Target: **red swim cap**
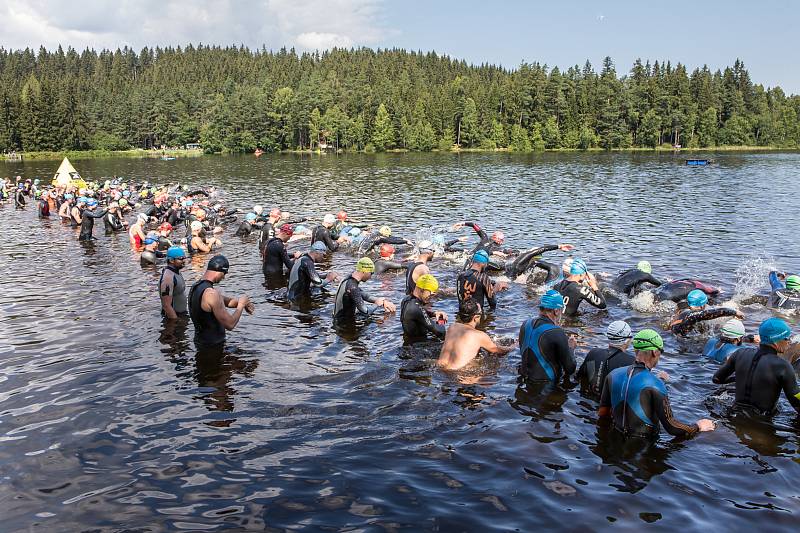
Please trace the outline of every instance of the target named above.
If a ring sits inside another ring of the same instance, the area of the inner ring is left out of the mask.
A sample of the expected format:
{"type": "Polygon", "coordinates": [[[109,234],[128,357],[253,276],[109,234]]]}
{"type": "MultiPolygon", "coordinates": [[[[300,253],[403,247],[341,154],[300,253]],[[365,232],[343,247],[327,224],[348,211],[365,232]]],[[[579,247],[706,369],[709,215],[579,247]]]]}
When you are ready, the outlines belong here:
{"type": "Polygon", "coordinates": [[[385,258],[391,256],[395,253],[395,249],[392,245],[388,244],[382,244],[380,247],[380,256],[385,258]]]}

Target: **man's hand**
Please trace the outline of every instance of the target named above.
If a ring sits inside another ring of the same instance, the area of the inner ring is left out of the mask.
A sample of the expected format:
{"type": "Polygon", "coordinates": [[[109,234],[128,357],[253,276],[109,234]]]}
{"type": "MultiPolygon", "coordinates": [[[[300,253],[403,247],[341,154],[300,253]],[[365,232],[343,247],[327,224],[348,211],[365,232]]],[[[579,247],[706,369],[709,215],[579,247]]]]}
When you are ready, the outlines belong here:
{"type": "Polygon", "coordinates": [[[736,311],[736,315],[735,313],[736,318],[740,319],[744,319],[745,317],[745,315],[740,311],[736,311]]]}
{"type": "Polygon", "coordinates": [[[578,342],[576,337],[573,335],[569,335],[568,338],[568,344],[571,350],[573,350],[578,346],[578,342]]]}
{"type": "Polygon", "coordinates": [[[338,279],[339,279],[339,274],[335,272],[331,272],[329,273],[328,273],[325,279],[329,282],[332,282],[338,279]]]}
{"type": "Polygon", "coordinates": [[[381,300],[381,304],[386,312],[390,313],[394,313],[396,310],[396,306],[390,301],[386,299],[381,300]]]}
{"type": "Polygon", "coordinates": [[[508,287],[508,283],[504,281],[497,281],[495,285],[495,290],[499,292],[499,291],[503,291],[507,289],[508,287]]]}
{"type": "Polygon", "coordinates": [[[575,248],[573,245],[569,244],[559,244],[558,246],[559,250],[568,252],[574,250],[575,248]]]}
{"type": "Polygon", "coordinates": [[[450,227],[451,231],[455,231],[465,226],[463,222],[459,223],[457,223],[450,227]]]}
{"type": "Polygon", "coordinates": [[[699,419],[696,424],[698,427],[700,432],[707,432],[714,431],[716,427],[714,421],[707,419],[699,419]]]}
{"type": "Polygon", "coordinates": [[[237,298],[237,308],[242,308],[246,310],[247,310],[249,314],[251,311],[248,310],[249,305],[251,308],[252,306],[249,296],[245,294],[241,295],[237,298]]]}
{"type": "Polygon", "coordinates": [[[658,378],[665,382],[669,381],[670,378],[668,373],[664,371],[657,371],[656,374],[658,378]]]}

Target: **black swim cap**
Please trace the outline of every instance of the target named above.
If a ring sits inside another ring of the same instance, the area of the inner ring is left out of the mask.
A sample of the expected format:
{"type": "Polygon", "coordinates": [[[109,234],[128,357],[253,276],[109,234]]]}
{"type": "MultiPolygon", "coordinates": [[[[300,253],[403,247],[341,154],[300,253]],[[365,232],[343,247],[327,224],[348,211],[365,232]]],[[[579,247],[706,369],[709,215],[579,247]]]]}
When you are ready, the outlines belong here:
{"type": "Polygon", "coordinates": [[[227,274],[229,269],[229,262],[224,255],[217,255],[210,259],[207,266],[207,270],[210,271],[221,272],[227,274]]]}

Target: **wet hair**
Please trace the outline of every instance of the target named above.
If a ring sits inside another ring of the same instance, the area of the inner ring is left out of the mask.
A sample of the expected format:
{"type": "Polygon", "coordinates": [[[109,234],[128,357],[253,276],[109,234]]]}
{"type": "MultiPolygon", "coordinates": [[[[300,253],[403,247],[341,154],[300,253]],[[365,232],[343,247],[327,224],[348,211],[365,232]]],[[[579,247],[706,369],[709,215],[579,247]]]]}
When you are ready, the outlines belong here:
{"type": "Polygon", "coordinates": [[[462,322],[467,323],[473,320],[476,315],[480,315],[482,312],[481,306],[473,299],[468,299],[459,304],[458,317],[462,322]]]}

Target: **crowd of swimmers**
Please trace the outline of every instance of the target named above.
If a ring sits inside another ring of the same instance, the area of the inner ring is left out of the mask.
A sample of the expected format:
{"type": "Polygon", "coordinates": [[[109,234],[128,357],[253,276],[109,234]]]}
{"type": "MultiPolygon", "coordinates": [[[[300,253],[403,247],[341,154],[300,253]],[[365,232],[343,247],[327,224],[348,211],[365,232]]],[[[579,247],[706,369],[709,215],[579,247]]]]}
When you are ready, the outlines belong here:
{"type": "MultiPolygon", "coordinates": [[[[245,313],[252,314],[256,309],[248,296],[228,297],[218,287],[230,270],[229,260],[217,253],[225,226],[236,225],[235,236],[257,244],[264,276],[286,286],[286,299],[299,307],[322,294],[333,294],[333,321],[340,326],[378,314],[396,314],[398,305],[388,299],[374,296],[363,287],[374,275],[394,271],[405,276],[405,295],[399,303],[399,317],[406,344],[433,341],[441,343],[437,364],[445,371],[457,371],[471,365],[481,351],[499,356],[518,349],[522,357],[518,372],[526,380],[557,385],[574,379],[583,393],[599,400],[599,415],[627,437],[654,437],[662,427],[673,436],[685,436],[716,428],[710,419],[685,424],[675,418],[670,405],[665,373],[654,371],[664,351],[664,339],[654,328],[634,332],[625,321],[615,321],[606,326],[607,347],[589,350],[579,367],[574,353],[578,342],[561,327],[563,317],[576,317],[585,305],[605,310],[609,293],[632,298],[649,290],[657,301],[673,301],[679,305],[666,330],[679,338],[706,336],[703,354],[721,364],[712,381],[718,384],[735,382],[735,407],[767,416],[775,414],[782,392],[795,410],[800,411],[800,394],[790,348],[791,330],[785,321],[775,316],[762,322],[756,333],[746,334],[742,313],[732,307],[709,305],[720,290],[698,279],[659,280],[646,260],[604,282],[592,273],[584,260],[573,256],[556,263],[545,260],[546,252],[573,252],[571,244],[552,244],[525,250],[508,247],[500,230],[489,235],[477,222],[458,222],[447,231],[416,242],[395,235],[388,225],[375,227],[352,220],[345,211],[323,215],[318,225],[275,208],[267,210],[257,205],[246,212],[226,208],[213,187],[193,190],[185,187],[127,183],[117,178],[100,183],[59,187],[19,178],[0,180],[0,201],[24,209],[33,204],[40,219],[57,215],[65,225],[79,228],[78,241],[94,241],[94,222],[102,219],[106,235],[126,234],[143,267],[164,263],[158,287],[164,321],[192,320],[198,350],[219,349],[245,313]],[[539,271],[544,279],[537,315],[521,323],[517,342],[501,342],[480,329],[487,313],[498,313],[498,302],[508,283],[496,279],[498,272],[513,280],[539,271]],[[467,261],[458,268],[455,291],[459,304],[455,321],[432,304],[440,286],[431,264],[434,257],[459,252],[467,261]],[[355,259],[352,271],[343,275],[335,272],[321,273],[317,267],[332,253],[350,253],[355,259]],[[190,256],[209,254],[203,276],[188,289],[180,271],[190,256]],[[477,238],[477,245],[465,246],[467,235],[448,240],[447,233],[470,229],[477,238]],[[288,253],[287,242],[309,240],[306,250],[288,253]],[[396,257],[400,247],[408,254],[402,261],[396,257]],[[728,320],[715,329],[718,319],[728,320]]],[[[800,275],[774,271],[769,274],[770,293],[766,305],[777,310],[800,309],[800,275]]]]}

